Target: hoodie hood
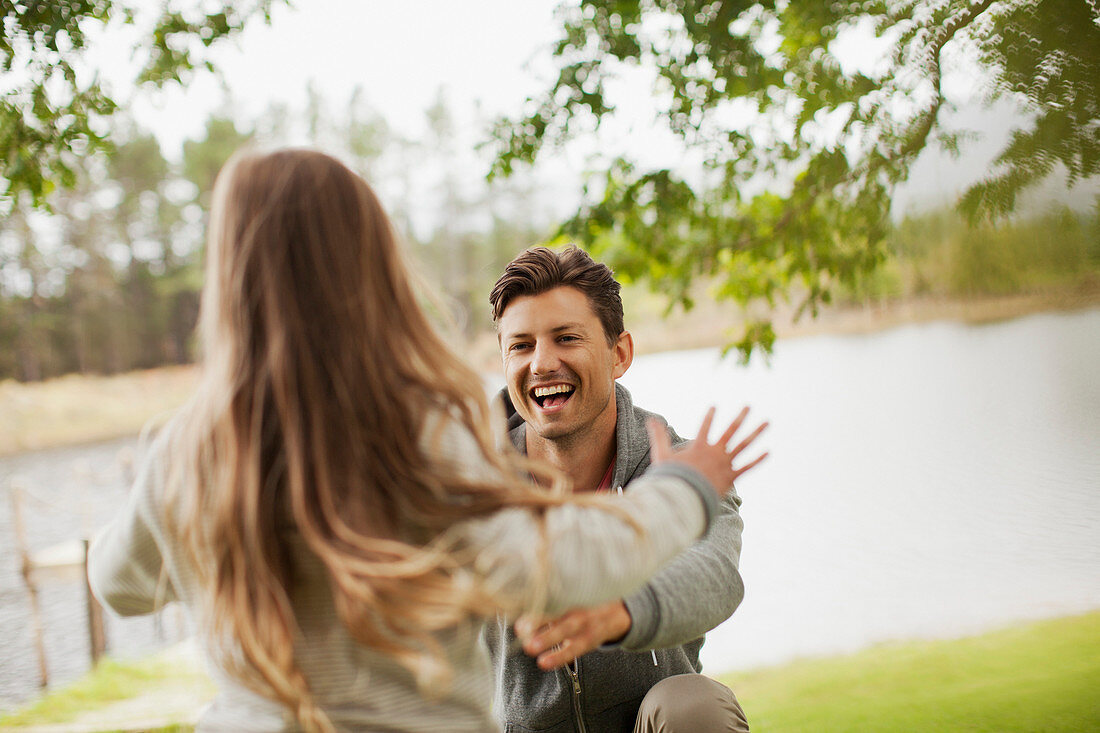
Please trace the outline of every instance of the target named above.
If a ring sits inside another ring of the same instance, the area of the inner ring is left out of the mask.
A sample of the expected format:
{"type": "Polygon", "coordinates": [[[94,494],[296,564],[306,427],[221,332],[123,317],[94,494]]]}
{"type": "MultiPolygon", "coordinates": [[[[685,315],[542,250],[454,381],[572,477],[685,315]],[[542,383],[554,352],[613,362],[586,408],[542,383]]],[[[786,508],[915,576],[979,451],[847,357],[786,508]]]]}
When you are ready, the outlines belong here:
{"type": "MultiPolygon", "coordinates": [[[[687,442],[667,425],[667,421],[660,416],[635,406],[628,390],[616,381],[615,390],[617,415],[616,428],[616,455],[611,487],[624,487],[649,465],[650,446],[646,424],[649,418],[655,418],[667,428],[674,446],[687,442]]],[[[522,454],[526,454],[526,423],[515,408],[508,394],[507,388],[503,388],[497,396],[505,411],[508,436],[513,446],[522,454]]]]}

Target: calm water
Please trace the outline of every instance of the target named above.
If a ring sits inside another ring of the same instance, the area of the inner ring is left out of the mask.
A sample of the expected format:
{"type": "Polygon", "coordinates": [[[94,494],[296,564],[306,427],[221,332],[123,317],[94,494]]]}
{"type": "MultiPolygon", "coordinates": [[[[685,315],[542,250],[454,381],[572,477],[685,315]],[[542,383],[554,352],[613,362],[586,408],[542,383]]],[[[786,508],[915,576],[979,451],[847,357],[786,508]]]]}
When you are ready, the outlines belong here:
{"type": "MultiPolygon", "coordinates": [[[[0,650],[0,709],[8,708],[37,695],[38,668],[29,599],[20,571],[20,559],[15,541],[9,487],[18,486],[27,494],[23,512],[31,552],[90,534],[107,522],[125,499],[132,476],[136,439],[128,439],[99,444],[31,453],[0,459],[0,650]]],[[[45,579],[38,585],[50,686],[55,686],[78,678],[89,666],[84,582],[78,578],[45,579]]],[[[109,653],[125,657],[141,655],[178,640],[184,634],[185,620],[178,608],[171,607],[154,617],[123,619],[107,617],[109,653]]]]}
{"type": "MultiPolygon", "coordinates": [[[[868,336],[806,338],[778,343],[770,368],[757,361],[744,368],[708,349],[640,357],[623,380],[640,405],[664,414],[684,434],[693,434],[707,405],[716,402],[727,419],[744,403],[772,422],[766,441],[773,456],[739,485],[746,525],[742,566],[747,588],[745,602],[731,620],[709,635],[703,659],[710,672],[779,662],[792,657],[852,650],[883,640],[958,636],[1017,621],[1100,608],[1100,309],[1070,314],[1040,315],[996,325],[972,327],[943,323],[906,327],[868,336]]],[[[7,486],[18,483],[35,497],[26,506],[33,548],[43,548],[106,522],[125,495],[135,440],[0,459],[0,702],[4,708],[35,695],[36,666],[27,601],[14,546],[7,486]]],[[[42,586],[50,674],[54,684],[72,680],[88,667],[82,585],[60,581],[42,586]]],[[[145,653],[179,637],[180,621],[170,610],[159,619],[112,619],[107,630],[112,654],[128,656],[145,653]]]]}
{"type": "Polygon", "coordinates": [[[710,350],[657,355],[637,361],[623,380],[641,405],[665,414],[683,434],[694,434],[707,404],[716,402],[729,419],[743,403],[773,423],[766,435],[771,457],[739,485],[746,527],[742,563],[747,598],[732,619],[709,635],[703,661],[710,672],[778,662],[792,657],[853,650],[882,640],[959,636],[1018,621],[1100,608],[1100,309],[1068,314],[1038,315],[1000,324],[974,327],[945,323],[912,326],[866,336],[806,338],[778,343],[770,368],[759,362],[744,368],[710,350]]]}

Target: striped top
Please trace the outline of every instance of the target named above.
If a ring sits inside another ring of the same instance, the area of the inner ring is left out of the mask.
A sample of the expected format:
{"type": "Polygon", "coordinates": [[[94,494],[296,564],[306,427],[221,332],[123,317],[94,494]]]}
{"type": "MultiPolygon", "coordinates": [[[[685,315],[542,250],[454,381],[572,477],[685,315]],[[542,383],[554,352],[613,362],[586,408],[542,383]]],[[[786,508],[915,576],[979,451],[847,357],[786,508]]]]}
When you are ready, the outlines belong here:
{"type": "MultiPolygon", "coordinates": [[[[492,670],[480,636],[481,624],[473,622],[438,636],[454,670],[449,689],[419,691],[411,673],[388,657],[356,642],[338,619],[323,566],[296,535],[287,537],[296,566],[291,597],[298,627],[294,660],[306,676],[316,701],[340,730],[470,733],[499,730],[489,710],[493,692],[492,670]]],[[[545,611],[553,615],[574,607],[594,605],[625,596],[643,584],[661,566],[704,533],[717,509],[716,495],[701,476],[682,464],[666,463],[652,469],[623,496],[607,499],[627,508],[645,530],[641,535],[614,513],[599,508],[568,505],[553,508],[546,513],[550,571],[545,611]]],[[[148,451],[126,505],[91,545],[88,567],[89,580],[96,597],[119,615],[154,613],[164,601],[180,601],[194,611],[199,599],[197,579],[187,554],[168,531],[164,500],[166,465],[172,454],[171,430],[164,430],[148,451]]],[[[458,524],[454,530],[471,550],[470,569],[503,597],[521,607],[532,606],[539,539],[536,521],[527,510],[512,508],[458,524]]],[[[219,693],[200,718],[198,730],[277,731],[299,730],[292,712],[253,692],[226,672],[206,649],[208,668],[219,693]]],[[[436,421],[439,430],[425,429],[426,449],[474,474],[487,470],[473,437],[454,421],[436,421]]]]}

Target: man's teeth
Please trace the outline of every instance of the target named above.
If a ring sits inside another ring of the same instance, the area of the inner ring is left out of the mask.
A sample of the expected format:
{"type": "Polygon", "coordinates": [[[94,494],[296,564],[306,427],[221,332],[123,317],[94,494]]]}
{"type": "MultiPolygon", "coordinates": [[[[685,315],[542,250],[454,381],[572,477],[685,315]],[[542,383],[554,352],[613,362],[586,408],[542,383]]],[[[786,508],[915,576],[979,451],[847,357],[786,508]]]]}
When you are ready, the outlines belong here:
{"type": "Polygon", "coordinates": [[[551,385],[553,386],[539,387],[535,388],[534,393],[535,397],[547,397],[555,394],[572,392],[573,388],[568,385],[551,385]]]}

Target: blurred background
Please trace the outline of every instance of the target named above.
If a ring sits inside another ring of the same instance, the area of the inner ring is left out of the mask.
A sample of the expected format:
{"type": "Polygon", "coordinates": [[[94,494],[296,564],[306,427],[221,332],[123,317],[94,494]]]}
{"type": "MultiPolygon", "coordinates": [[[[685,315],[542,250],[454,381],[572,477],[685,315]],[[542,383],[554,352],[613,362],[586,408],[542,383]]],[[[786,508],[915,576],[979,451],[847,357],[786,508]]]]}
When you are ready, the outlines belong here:
{"type": "MultiPolygon", "coordinates": [[[[172,607],[152,619],[104,621],[106,663],[118,689],[81,698],[52,719],[33,704],[86,679],[95,646],[79,569],[81,545],[126,496],[140,431],[186,400],[191,390],[207,205],[219,166],[240,146],[309,145],[338,155],[376,188],[425,284],[441,328],[494,388],[502,382],[486,294],[508,260],[531,244],[575,241],[612,266],[623,283],[627,322],[642,355],[623,380],[639,402],[690,434],[711,402],[731,416],[745,402],[771,421],[771,459],[744,484],[746,600],[734,617],[710,634],[703,655],[708,674],[736,674],[744,706],[764,730],[956,728],[961,719],[995,730],[1035,730],[1026,714],[1004,724],[985,708],[905,697],[948,717],[908,719],[880,684],[883,659],[854,657],[850,670],[825,672],[854,693],[832,720],[798,718],[794,711],[816,705],[797,668],[772,680],[766,671],[807,657],[829,661],[888,642],[933,643],[1053,619],[1038,637],[994,642],[980,655],[1009,661],[951,679],[966,661],[941,647],[904,647],[906,662],[934,652],[945,657],[892,685],[1000,703],[1005,690],[1028,685],[1056,707],[1024,706],[1053,730],[1100,729],[1094,686],[1099,683],[1100,501],[1100,13],[1086,0],[1023,2],[559,2],[555,0],[401,5],[347,0],[236,3],[101,1],[5,4],[0,60],[0,532],[0,725],[57,724],[144,690],[147,697],[186,665],[151,656],[187,637],[188,621],[172,607]],[[884,722],[861,719],[874,707],[861,694],[893,704],[884,722]]],[[[199,698],[209,693],[197,671],[180,684],[199,698]]]]}

